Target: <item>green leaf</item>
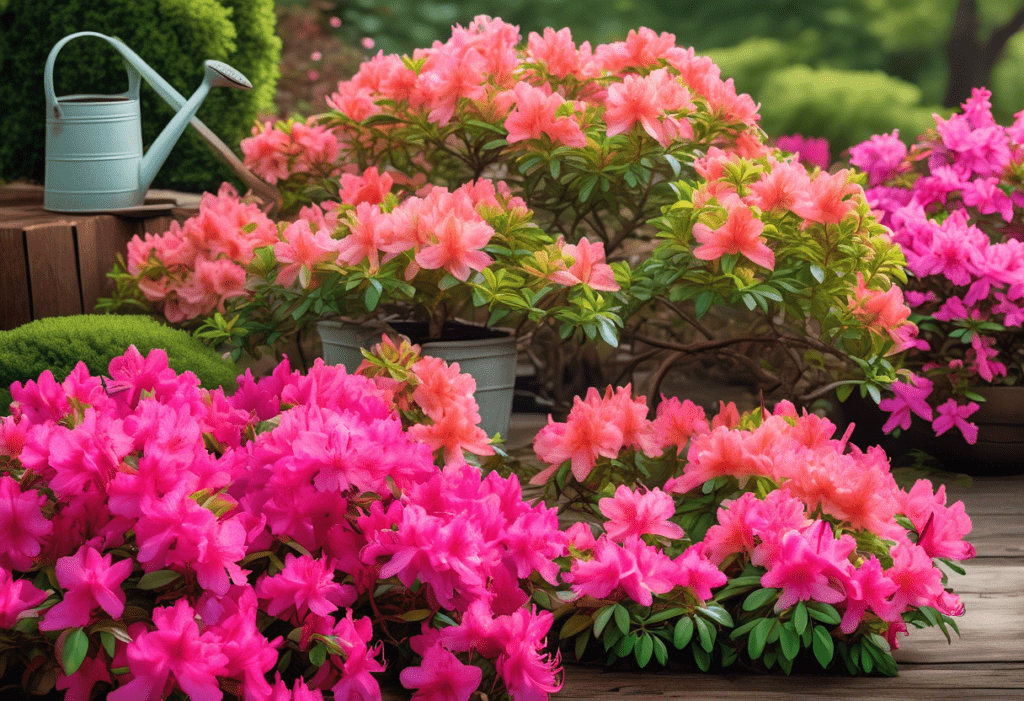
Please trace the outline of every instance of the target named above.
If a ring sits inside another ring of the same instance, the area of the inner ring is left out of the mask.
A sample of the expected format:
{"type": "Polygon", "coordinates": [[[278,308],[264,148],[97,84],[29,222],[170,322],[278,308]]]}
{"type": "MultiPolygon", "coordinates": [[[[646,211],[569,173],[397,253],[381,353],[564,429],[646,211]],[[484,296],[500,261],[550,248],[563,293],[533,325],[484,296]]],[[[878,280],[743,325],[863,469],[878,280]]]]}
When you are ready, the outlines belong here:
{"type": "Polygon", "coordinates": [[[89,644],[88,636],[82,628],[76,628],[65,638],[61,658],[61,663],[66,675],[69,676],[73,674],[77,671],[83,662],[88,652],[89,644]]]}
{"type": "Polygon", "coordinates": [[[594,620],[594,635],[600,638],[607,624],[611,619],[614,612],[615,606],[609,605],[600,610],[594,620]]]}
{"type": "Polygon", "coordinates": [[[796,657],[800,649],[800,636],[790,625],[784,624],[781,629],[779,638],[780,648],[785,659],[792,660],[796,657]]]}
{"type": "Polygon", "coordinates": [[[101,643],[104,649],[112,660],[116,650],[116,638],[110,632],[104,631],[100,631],[100,637],[101,643]]]}
{"type": "Polygon", "coordinates": [[[668,658],[668,649],[663,640],[658,636],[652,636],[654,651],[654,655],[659,664],[663,666],[667,664],[668,658]]]}
{"type": "Polygon", "coordinates": [[[676,649],[682,649],[689,643],[693,635],[694,629],[694,620],[688,616],[683,616],[677,623],[674,629],[673,640],[673,644],[676,649]]]}
{"type": "Polygon", "coordinates": [[[697,614],[705,617],[726,627],[733,627],[734,623],[730,614],[723,607],[711,605],[704,608],[700,608],[696,610],[697,614]]]}
{"type": "Polygon", "coordinates": [[[576,613],[567,620],[563,625],[559,634],[559,639],[565,639],[573,636],[588,628],[592,622],[591,616],[581,613],[576,613]]]}
{"type": "Polygon", "coordinates": [[[644,633],[639,639],[637,643],[634,647],[634,656],[640,668],[644,668],[649,662],[654,650],[654,643],[649,633],[644,633]]]}
{"type": "Polygon", "coordinates": [[[758,659],[764,651],[768,636],[774,623],[773,619],[763,618],[751,632],[748,638],[748,654],[752,660],[758,659]]]}
{"type": "Polygon", "coordinates": [[[587,645],[591,637],[591,630],[587,630],[584,634],[577,637],[575,643],[574,650],[577,661],[582,660],[584,656],[587,645]]]}
{"type": "Polygon", "coordinates": [[[710,669],[710,653],[698,645],[694,640],[694,644],[690,647],[696,664],[701,671],[706,672],[710,669]]]}
{"type": "Polygon", "coordinates": [[[825,273],[821,266],[813,263],[810,267],[810,271],[812,275],[818,283],[824,283],[825,273]]]}
{"type": "Polygon", "coordinates": [[[675,607],[676,608],[671,608],[652,615],[643,622],[646,624],[651,624],[660,622],[672,618],[676,617],[686,612],[686,609],[675,607]]]}
{"type": "Polygon", "coordinates": [[[806,627],[808,620],[807,610],[803,601],[799,601],[795,608],[792,617],[792,622],[797,636],[802,635],[806,627]]]}
{"type": "Polygon", "coordinates": [[[742,607],[744,611],[753,611],[767,604],[774,597],[778,595],[778,590],[773,588],[765,588],[753,591],[744,601],[742,607]]]}
{"type": "Polygon", "coordinates": [[[699,635],[700,643],[703,648],[709,652],[713,649],[714,641],[716,636],[717,630],[706,622],[703,618],[697,617],[695,620],[697,631],[699,635]]]}
{"type": "Polygon", "coordinates": [[[841,621],[841,617],[835,608],[829,604],[821,602],[812,602],[807,606],[809,614],[812,618],[829,625],[839,625],[841,621]]]}
{"type": "Polygon", "coordinates": [[[834,645],[833,640],[827,629],[821,626],[815,626],[813,633],[813,651],[815,656],[822,668],[827,668],[832,659],[834,651],[834,645]]]}
{"type": "Polygon", "coordinates": [[[629,655],[637,641],[637,637],[636,633],[631,635],[623,635],[622,637],[615,646],[614,651],[620,657],[625,657],[629,655]]]}
{"type": "Polygon", "coordinates": [[[629,632],[629,612],[620,604],[616,604],[614,608],[614,617],[617,628],[625,635],[629,632]]]}
{"type": "Polygon", "coordinates": [[[698,319],[702,318],[710,308],[715,294],[709,290],[705,290],[700,293],[695,301],[695,313],[698,319]]]}
{"type": "Polygon", "coordinates": [[[328,652],[326,646],[321,643],[317,643],[309,652],[309,660],[312,665],[318,667],[322,666],[326,661],[328,652]]]}
{"type": "Polygon", "coordinates": [[[370,285],[366,290],[364,294],[364,303],[368,311],[373,311],[378,305],[381,295],[380,283],[376,280],[372,280],[371,283],[376,283],[370,285]]]}
{"type": "Polygon", "coordinates": [[[157,570],[143,575],[136,586],[140,590],[151,590],[159,588],[171,583],[183,576],[179,573],[171,570],[157,570]]]}

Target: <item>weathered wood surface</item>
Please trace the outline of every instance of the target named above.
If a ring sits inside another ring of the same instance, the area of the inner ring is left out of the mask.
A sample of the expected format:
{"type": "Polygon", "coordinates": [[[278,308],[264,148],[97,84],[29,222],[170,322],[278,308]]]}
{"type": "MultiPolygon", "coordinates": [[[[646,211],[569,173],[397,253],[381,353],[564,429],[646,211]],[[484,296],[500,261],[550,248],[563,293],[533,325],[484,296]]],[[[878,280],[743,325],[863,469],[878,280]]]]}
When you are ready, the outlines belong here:
{"type": "Polygon", "coordinates": [[[42,209],[43,193],[42,187],[16,184],[0,187],[0,285],[4,286],[0,300],[0,330],[11,329],[35,319],[92,312],[98,298],[110,295],[113,290],[112,282],[107,276],[115,263],[117,254],[125,254],[128,241],[137,234],[166,232],[173,220],[181,221],[197,212],[195,197],[162,191],[161,201],[172,203],[176,200],[187,202],[184,206],[173,207],[170,203],[162,212],[155,212],[139,218],[104,214],[69,214],[49,212],[42,209]]]}

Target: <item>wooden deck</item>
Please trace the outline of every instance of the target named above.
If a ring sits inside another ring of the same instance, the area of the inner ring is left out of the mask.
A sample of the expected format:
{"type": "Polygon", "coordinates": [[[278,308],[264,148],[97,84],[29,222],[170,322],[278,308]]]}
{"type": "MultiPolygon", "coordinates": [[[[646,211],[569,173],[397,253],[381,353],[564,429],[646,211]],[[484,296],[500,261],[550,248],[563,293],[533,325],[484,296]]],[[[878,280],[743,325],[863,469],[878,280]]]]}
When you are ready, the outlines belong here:
{"type": "Polygon", "coordinates": [[[902,637],[895,657],[901,670],[897,678],[719,674],[615,673],[571,665],[566,666],[564,689],[553,698],[559,701],[574,699],[605,701],[616,699],[773,700],[804,699],[932,701],[990,699],[1024,701],[1024,475],[1009,477],[975,477],[972,488],[947,487],[951,500],[962,499],[974,525],[968,540],[976,547],[977,557],[965,563],[966,575],[953,577],[950,584],[965,602],[966,613],[958,622],[963,636],[949,644],[938,629],[911,629],[909,637],[902,637]]]}

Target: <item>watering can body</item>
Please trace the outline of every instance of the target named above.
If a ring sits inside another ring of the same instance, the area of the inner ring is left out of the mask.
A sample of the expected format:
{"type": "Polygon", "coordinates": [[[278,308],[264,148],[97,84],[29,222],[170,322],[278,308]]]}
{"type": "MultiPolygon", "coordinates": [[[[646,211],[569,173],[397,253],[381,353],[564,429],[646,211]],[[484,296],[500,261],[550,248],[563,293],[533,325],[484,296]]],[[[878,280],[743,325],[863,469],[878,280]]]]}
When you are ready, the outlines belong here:
{"type": "Polygon", "coordinates": [[[246,88],[252,87],[240,73],[220,62],[207,61],[204,81],[189,99],[185,100],[132,51],[120,41],[95,32],[80,32],[66,37],[56,44],[48,57],[44,73],[44,88],[47,104],[44,209],[62,212],[116,211],[144,205],[146,193],[155,175],[211,88],[219,85],[246,88]],[[67,42],[82,36],[92,36],[107,40],[121,55],[128,71],[129,87],[126,93],[114,95],[70,95],[58,97],[54,94],[52,74],[57,54],[67,42]],[[142,146],[139,89],[142,77],[146,79],[168,103],[179,110],[144,155],[142,146]]]}

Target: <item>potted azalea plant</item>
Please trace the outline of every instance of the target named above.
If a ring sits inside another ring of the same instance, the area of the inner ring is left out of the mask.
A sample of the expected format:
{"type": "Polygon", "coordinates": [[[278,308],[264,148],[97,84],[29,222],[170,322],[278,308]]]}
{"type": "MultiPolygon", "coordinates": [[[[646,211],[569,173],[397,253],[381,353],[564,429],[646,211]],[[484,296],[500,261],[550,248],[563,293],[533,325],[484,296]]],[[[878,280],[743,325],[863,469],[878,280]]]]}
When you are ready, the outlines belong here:
{"type": "MultiPolygon", "coordinates": [[[[521,238],[528,248],[510,247],[499,240],[480,251],[496,260],[511,254],[521,262],[515,276],[488,275],[486,268],[469,276],[478,301],[522,318],[545,308],[562,323],[518,326],[521,344],[560,402],[570,404],[572,394],[560,386],[562,374],[580,365],[580,347],[565,343],[568,331],[580,327],[588,337],[613,341],[620,320],[609,310],[619,304],[612,294],[627,273],[626,259],[647,255],[641,242],[654,236],[649,223],[673,197],[670,180],[696,177],[692,160],[712,147],[746,151],[763,149],[756,104],[746,95],[739,95],[711,60],[676,46],[674,36],[641,27],[622,41],[594,46],[575,43],[568,29],[531,33],[524,44],[517,28],[499,20],[480,16],[466,27],[456,26],[448,40],[405,56],[377,54],[327,98],[327,112],[304,119],[260,124],[242,144],[248,166],[281,189],[286,215],[308,207],[333,208],[358,195],[360,178],[387,179],[401,207],[410,198],[421,198],[427,186],[452,192],[490,178],[506,210],[526,206],[536,239],[521,238]],[[535,297],[532,281],[578,285],[585,313],[566,305],[562,311],[535,297]],[[614,275],[603,263],[613,258],[614,275]]],[[[397,258],[381,245],[376,259],[365,259],[363,277],[376,262],[398,274],[372,288],[352,278],[343,290],[362,312],[363,296],[401,299],[410,262],[399,253],[397,258]]],[[[419,251],[437,243],[426,231],[409,255],[428,258],[419,251]]],[[[431,282],[456,292],[460,287],[438,276],[431,282]]],[[[608,365],[602,357],[593,367],[608,365]]]]}
{"type": "MultiPolygon", "coordinates": [[[[975,89],[960,111],[946,119],[936,116],[936,125],[908,149],[897,133],[878,135],[850,150],[850,162],[867,172],[869,201],[905,252],[909,276],[906,295],[921,335],[901,356],[901,376],[880,406],[889,413],[884,432],[906,430],[923,420],[934,434],[959,433],[967,444],[979,444],[974,458],[997,462],[1017,459],[1024,440],[1019,414],[1022,399],[1019,386],[1024,375],[1024,335],[1020,334],[1024,311],[1024,198],[1021,188],[1024,173],[1024,112],[1009,126],[998,125],[992,116],[989,90],[975,89]],[[1010,409],[999,416],[999,406],[1010,409]]],[[[965,455],[966,445],[950,443],[950,455],[965,455]]]]}

